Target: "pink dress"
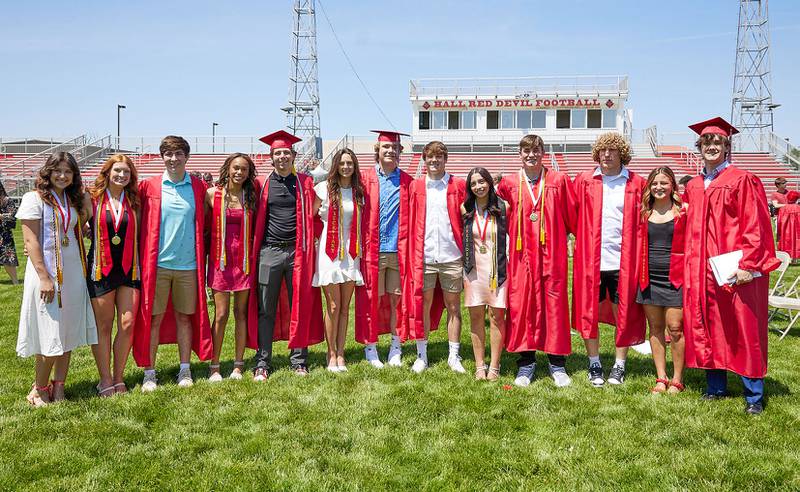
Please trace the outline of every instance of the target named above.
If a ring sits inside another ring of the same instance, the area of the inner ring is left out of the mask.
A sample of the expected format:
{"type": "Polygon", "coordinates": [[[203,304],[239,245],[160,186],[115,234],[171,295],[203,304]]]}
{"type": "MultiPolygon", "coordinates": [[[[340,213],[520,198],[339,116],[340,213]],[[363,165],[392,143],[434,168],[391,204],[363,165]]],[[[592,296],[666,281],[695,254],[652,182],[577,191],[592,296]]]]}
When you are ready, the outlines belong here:
{"type": "Polygon", "coordinates": [[[226,214],[225,234],[226,238],[225,244],[227,261],[224,271],[220,271],[218,265],[208,265],[207,278],[207,285],[217,291],[232,292],[251,289],[250,276],[243,273],[243,254],[244,250],[242,236],[243,208],[234,209],[228,208],[226,214]]]}
{"type": "MultiPolygon", "coordinates": [[[[473,307],[487,305],[496,308],[507,308],[507,289],[508,279],[494,290],[490,289],[490,279],[493,266],[492,253],[495,243],[489,230],[485,238],[486,253],[480,253],[480,246],[483,242],[480,238],[478,220],[473,220],[473,248],[475,259],[475,267],[468,274],[464,275],[464,307],[473,307]]],[[[492,227],[496,227],[496,222],[492,222],[492,227]]]]}

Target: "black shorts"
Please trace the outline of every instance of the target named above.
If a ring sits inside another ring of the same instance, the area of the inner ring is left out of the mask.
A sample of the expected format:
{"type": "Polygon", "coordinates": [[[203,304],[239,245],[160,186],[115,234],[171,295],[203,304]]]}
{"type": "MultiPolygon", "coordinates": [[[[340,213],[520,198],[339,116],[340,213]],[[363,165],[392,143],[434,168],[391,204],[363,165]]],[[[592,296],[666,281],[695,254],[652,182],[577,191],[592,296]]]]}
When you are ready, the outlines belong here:
{"type": "Polygon", "coordinates": [[[612,271],[600,271],[600,278],[599,302],[603,302],[608,297],[613,304],[619,304],[619,295],[618,291],[619,277],[619,270],[612,271]]]}

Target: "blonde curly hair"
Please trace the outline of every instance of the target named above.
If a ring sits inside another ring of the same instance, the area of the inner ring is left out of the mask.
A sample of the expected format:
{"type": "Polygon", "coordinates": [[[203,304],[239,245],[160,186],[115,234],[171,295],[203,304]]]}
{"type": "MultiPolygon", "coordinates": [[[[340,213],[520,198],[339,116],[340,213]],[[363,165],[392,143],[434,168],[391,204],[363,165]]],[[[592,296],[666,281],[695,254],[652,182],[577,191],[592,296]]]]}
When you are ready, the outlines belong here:
{"type": "Polygon", "coordinates": [[[609,132],[600,135],[592,147],[592,160],[599,163],[599,153],[604,150],[609,149],[615,149],[619,151],[621,164],[626,166],[632,159],[630,146],[623,136],[615,132],[609,132]]]}

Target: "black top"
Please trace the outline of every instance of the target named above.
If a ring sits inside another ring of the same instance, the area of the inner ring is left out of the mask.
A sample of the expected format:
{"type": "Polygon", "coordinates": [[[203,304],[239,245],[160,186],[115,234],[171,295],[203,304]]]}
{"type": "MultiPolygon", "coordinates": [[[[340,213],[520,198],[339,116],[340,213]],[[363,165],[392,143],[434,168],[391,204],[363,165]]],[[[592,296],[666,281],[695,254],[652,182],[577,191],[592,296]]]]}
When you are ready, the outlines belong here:
{"type": "MultiPolygon", "coordinates": [[[[114,245],[111,240],[115,234],[114,229],[114,218],[111,211],[105,210],[104,216],[108,233],[108,237],[102,239],[109,244],[112,259],[114,266],[122,264],[123,254],[128,223],[128,216],[127,209],[123,209],[122,217],[121,217],[119,229],[117,233],[121,240],[118,245],[114,245]]],[[[91,241],[89,250],[87,254],[88,260],[88,264],[92,264],[94,257],[94,250],[96,246],[94,242],[95,232],[94,228],[95,220],[89,221],[90,227],[91,241]]]]}
{"type": "Polygon", "coordinates": [[[297,177],[293,174],[283,177],[276,172],[272,172],[269,181],[267,223],[265,229],[264,243],[279,242],[288,242],[295,241],[297,229],[296,220],[297,182],[297,177]]]}
{"type": "Polygon", "coordinates": [[[661,270],[659,271],[669,270],[674,228],[674,221],[670,221],[665,223],[659,224],[648,221],[648,251],[649,255],[648,262],[648,266],[649,270],[661,270]]]}

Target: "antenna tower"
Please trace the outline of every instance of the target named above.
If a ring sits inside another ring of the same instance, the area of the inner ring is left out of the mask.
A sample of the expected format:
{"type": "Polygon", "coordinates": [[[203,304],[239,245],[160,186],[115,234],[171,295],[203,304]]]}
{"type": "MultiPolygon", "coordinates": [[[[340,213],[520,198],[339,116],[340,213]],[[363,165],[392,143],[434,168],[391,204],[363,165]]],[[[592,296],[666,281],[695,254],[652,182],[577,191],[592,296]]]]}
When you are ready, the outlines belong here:
{"type": "Polygon", "coordinates": [[[290,54],[291,64],[289,76],[289,89],[288,106],[282,109],[287,113],[287,126],[291,133],[303,139],[307,145],[314,141],[313,151],[314,157],[321,158],[322,148],[320,136],[320,117],[317,57],[317,45],[315,7],[315,0],[295,0],[291,51],[290,54]]]}
{"type": "Polygon", "coordinates": [[[768,151],[768,137],[773,129],[773,110],[779,106],[772,101],[771,64],[769,50],[770,42],[768,18],[768,0],[740,0],[735,69],[732,99],[731,117],[733,125],[737,127],[741,133],[733,139],[734,150],[764,152],[768,151]]]}

